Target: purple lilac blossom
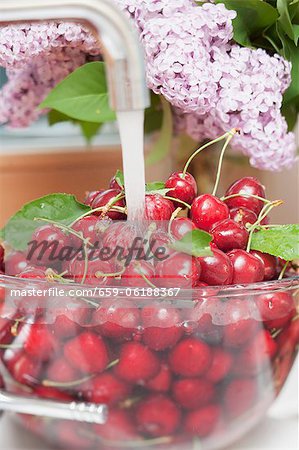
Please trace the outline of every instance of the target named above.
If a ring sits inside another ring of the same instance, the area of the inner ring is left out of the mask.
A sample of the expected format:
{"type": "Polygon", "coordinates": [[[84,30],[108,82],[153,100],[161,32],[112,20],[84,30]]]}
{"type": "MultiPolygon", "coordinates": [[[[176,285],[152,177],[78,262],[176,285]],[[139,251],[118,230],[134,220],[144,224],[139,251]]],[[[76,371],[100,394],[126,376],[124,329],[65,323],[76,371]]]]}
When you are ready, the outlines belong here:
{"type": "Polygon", "coordinates": [[[32,24],[8,26],[0,28],[0,66],[6,68],[8,80],[0,92],[0,122],[16,128],[27,127],[44,113],[38,106],[46,96],[56,85],[77,68],[85,63],[90,56],[96,56],[101,54],[100,46],[94,36],[87,28],[75,23],[52,23],[32,24]]]}
{"type": "MultiPolygon", "coordinates": [[[[148,85],[155,93],[163,95],[173,106],[177,131],[184,131],[198,141],[213,138],[234,127],[241,128],[241,134],[232,140],[232,147],[248,156],[252,165],[261,169],[280,170],[293,164],[295,156],[295,139],[293,133],[288,133],[286,122],[280,112],[283,94],[290,83],[291,65],[281,57],[268,55],[265,51],[242,48],[234,43],[232,21],[237,13],[227,10],[222,4],[216,5],[211,2],[199,7],[191,0],[114,0],[133,20],[139,32],[145,52],[148,85]]],[[[78,24],[51,23],[0,28],[0,64],[7,68],[9,81],[0,94],[0,124],[5,122],[12,126],[26,126],[38,118],[40,112],[36,107],[52,88],[70,72],[87,61],[90,55],[100,55],[100,45],[86,28],[78,24]]]]}

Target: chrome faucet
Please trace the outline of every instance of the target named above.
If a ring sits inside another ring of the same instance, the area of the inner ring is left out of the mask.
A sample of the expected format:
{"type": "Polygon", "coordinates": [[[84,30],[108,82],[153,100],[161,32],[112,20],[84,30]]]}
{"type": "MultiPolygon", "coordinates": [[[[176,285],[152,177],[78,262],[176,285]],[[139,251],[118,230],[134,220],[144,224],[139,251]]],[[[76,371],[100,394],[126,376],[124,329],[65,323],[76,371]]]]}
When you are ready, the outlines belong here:
{"type": "MultiPolygon", "coordinates": [[[[136,30],[125,16],[111,0],[0,0],[0,26],[5,24],[51,20],[68,20],[87,23],[98,34],[102,47],[102,52],[106,63],[111,107],[117,112],[143,110],[149,106],[149,94],[145,80],[144,58],[136,30]]],[[[28,398],[21,395],[16,395],[0,390],[0,410],[28,414],[35,414],[48,417],[99,423],[104,423],[107,419],[108,407],[104,405],[58,402],[30,397],[28,398]]]]}
{"type": "Polygon", "coordinates": [[[124,111],[143,110],[149,106],[149,94],[145,80],[144,58],[137,32],[121,10],[110,0],[0,0],[0,25],[15,22],[55,20],[68,20],[86,23],[93,28],[99,37],[102,45],[103,55],[106,63],[107,69],[110,103],[112,108],[116,111],[124,111]]]}

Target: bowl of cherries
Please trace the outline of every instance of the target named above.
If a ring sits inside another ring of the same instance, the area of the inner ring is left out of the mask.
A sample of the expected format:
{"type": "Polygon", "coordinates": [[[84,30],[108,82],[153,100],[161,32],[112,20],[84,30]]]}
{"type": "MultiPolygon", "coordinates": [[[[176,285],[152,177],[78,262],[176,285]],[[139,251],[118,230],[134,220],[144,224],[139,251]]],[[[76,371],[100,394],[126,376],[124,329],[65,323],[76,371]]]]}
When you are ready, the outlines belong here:
{"type": "Polygon", "coordinates": [[[0,356],[1,392],[21,397],[31,406],[35,400],[58,406],[85,404],[90,408],[105,407],[105,416],[98,421],[47,416],[45,409],[15,416],[25,427],[63,448],[114,450],[124,448],[164,449],[219,448],[230,444],[259,422],[282,388],[295,359],[299,341],[298,295],[299,283],[296,261],[298,257],[298,225],[270,225],[268,215],[273,207],[279,206],[282,202],[267,200],[263,185],[254,177],[245,177],[232,184],[221,199],[215,194],[198,194],[195,178],[188,172],[188,163],[182,172],[173,172],[165,183],[149,183],[146,187],[144,219],[136,221],[128,221],[123,174],[118,170],[107,189],[89,192],[83,204],[68,194],[51,194],[27,204],[10,219],[2,231],[0,253],[0,356]]]}

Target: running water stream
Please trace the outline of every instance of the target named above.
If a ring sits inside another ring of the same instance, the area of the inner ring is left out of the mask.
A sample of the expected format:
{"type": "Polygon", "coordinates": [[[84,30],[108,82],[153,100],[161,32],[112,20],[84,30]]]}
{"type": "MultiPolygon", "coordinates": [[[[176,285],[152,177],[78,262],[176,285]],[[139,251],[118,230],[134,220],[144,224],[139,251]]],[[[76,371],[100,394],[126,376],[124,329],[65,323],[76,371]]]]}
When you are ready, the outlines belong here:
{"type": "Polygon", "coordinates": [[[145,199],[145,171],[144,148],[144,110],[139,110],[137,111],[132,111],[118,112],[117,116],[120,135],[122,148],[123,167],[126,196],[126,201],[128,212],[128,220],[131,221],[142,220],[144,215],[145,199]]]}

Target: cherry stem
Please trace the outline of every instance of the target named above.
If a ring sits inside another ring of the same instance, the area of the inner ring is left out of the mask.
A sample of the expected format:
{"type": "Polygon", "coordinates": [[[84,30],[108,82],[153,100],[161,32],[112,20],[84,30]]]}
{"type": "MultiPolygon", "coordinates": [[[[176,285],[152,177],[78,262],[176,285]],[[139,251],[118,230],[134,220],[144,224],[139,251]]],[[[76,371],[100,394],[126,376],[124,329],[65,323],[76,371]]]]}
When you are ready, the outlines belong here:
{"type": "Polygon", "coordinates": [[[225,134],[217,138],[212,141],[208,142],[195,151],[189,158],[186,163],[183,170],[183,176],[185,176],[189,166],[193,159],[202,151],[212,145],[221,141],[222,140],[227,138],[230,132],[226,132],[225,134]]]}
{"type": "MultiPolygon", "coordinates": [[[[80,220],[85,217],[89,216],[95,212],[102,212],[107,206],[109,202],[108,202],[106,206],[96,207],[98,208],[91,209],[74,220],[70,225],[70,227],[72,227],[80,220]]],[[[125,213],[126,209],[126,207],[113,206],[112,204],[113,207],[110,207],[109,210],[111,211],[115,211],[125,213]]],[[[110,201],[113,200],[118,201],[120,198],[119,198],[116,200],[115,199],[121,194],[117,194],[119,195],[117,196],[110,200],[110,201]]],[[[125,197],[123,196],[122,196],[123,198],[125,197]]]]}
{"type": "Polygon", "coordinates": [[[126,197],[125,196],[123,193],[121,193],[117,195],[108,202],[104,208],[101,215],[101,218],[105,217],[108,212],[110,211],[113,206],[117,201],[122,199],[126,197]]]}
{"type": "Polygon", "coordinates": [[[191,209],[191,205],[179,199],[169,196],[164,196],[165,199],[168,199],[175,202],[183,204],[183,205],[189,209],[191,209]]]}
{"type": "Polygon", "coordinates": [[[111,277],[115,277],[120,276],[124,273],[125,269],[125,266],[120,272],[110,273],[105,273],[98,271],[95,273],[96,278],[111,277]]]}
{"type": "Polygon", "coordinates": [[[22,317],[18,319],[15,319],[15,321],[13,325],[11,327],[10,332],[15,338],[18,334],[18,332],[19,324],[23,322],[26,318],[26,316],[22,317]]]}
{"type": "Polygon", "coordinates": [[[83,428],[81,432],[80,430],[80,435],[98,441],[102,444],[111,447],[120,449],[123,448],[131,449],[135,448],[137,449],[146,448],[152,446],[162,445],[166,444],[170,444],[173,440],[172,436],[167,436],[149,439],[145,439],[141,440],[142,439],[131,440],[119,441],[109,440],[101,437],[97,434],[83,428]]]}
{"type": "Polygon", "coordinates": [[[221,200],[224,201],[234,198],[238,197],[253,198],[257,199],[264,202],[264,203],[269,204],[271,203],[271,201],[259,196],[252,194],[241,193],[239,194],[234,194],[227,196],[221,197],[221,200]]]}
{"type": "Polygon", "coordinates": [[[83,383],[95,377],[95,375],[90,375],[83,378],[76,380],[68,382],[58,382],[46,379],[42,381],[42,385],[46,387],[66,387],[64,388],[70,387],[74,387],[83,383]]]}
{"type": "Polygon", "coordinates": [[[122,409],[128,409],[130,408],[141,400],[143,397],[139,395],[134,397],[128,398],[120,403],[119,406],[122,409]]]}
{"type": "Polygon", "coordinates": [[[0,349],[22,349],[23,347],[22,345],[18,344],[0,344],[0,349]]]}
{"type": "Polygon", "coordinates": [[[240,132],[239,129],[235,128],[234,128],[226,134],[228,135],[228,136],[224,145],[221,151],[218,165],[216,179],[214,188],[212,194],[214,196],[216,195],[218,188],[220,179],[222,166],[225,152],[230,142],[236,134],[240,132]]]}
{"type": "Polygon", "coordinates": [[[276,200],[264,205],[258,217],[257,221],[248,228],[249,233],[249,237],[247,246],[246,251],[248,252],[250,251],[253,234],[257,227],[259,227],[262,221],[270,212],[274,207],[280,206],[284,202],[281,200],[276,200]]]}
{"type": "Polygon", "coordinates": [[[283,278],[285,273],[290,261],[286,261],[286,262],[283,267],[279,275],[278,280],[284,279],[283,278]]]}
{"type": "Polygon", "coordinates": [[[180,208],[179,206],[172,214],[170,220],[169,219],[168,229],[168,233],[172,238],[171,229],[171,225],[173,221],[182,210],[181,206],[180,208]]]}
{"type": "MultiPolygon", "coordinates": [[[[148,285],[154,289],[158,288],[143,274],[141,270],[139,270],[139,273],[143,279],[148,285]]],[[[136,267],[140,269],[141,267],[140,263],[138,262],[136,262],[136,267]]]]}
{"type": "Polygon", "coordinates": [[[282,329],[279,329],[275,330],[275,331],[271,333],[272,338],[274,339],[284,330],[282,329]]]}
{"type": "Polygon", "coordinates": [[[107,365],[106,370],[110,370],[108,369],[112,368],[118,364],[120,360],[118,359],[117,359],[113,361],[107,365]]]}

